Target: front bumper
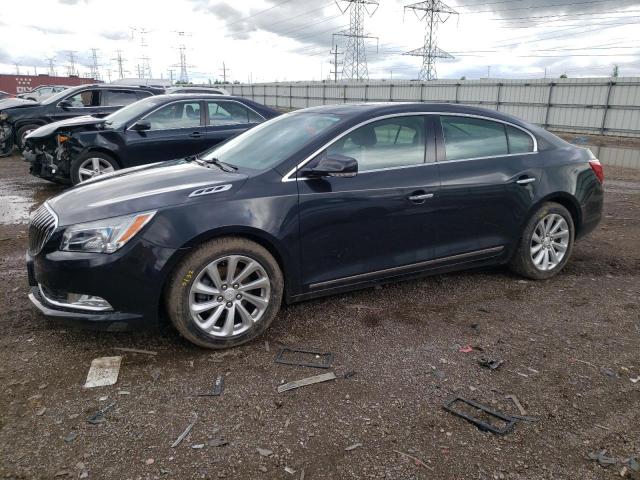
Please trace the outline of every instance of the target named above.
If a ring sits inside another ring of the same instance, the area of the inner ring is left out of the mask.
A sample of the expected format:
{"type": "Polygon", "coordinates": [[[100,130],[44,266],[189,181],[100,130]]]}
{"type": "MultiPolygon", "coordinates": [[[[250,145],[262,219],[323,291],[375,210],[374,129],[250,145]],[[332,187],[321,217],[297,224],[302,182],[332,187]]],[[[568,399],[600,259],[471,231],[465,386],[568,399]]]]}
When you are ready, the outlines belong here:
{"type": "Polygon", "coordinates": [[[24,160],[31,164],[30,169],[31,174],[38,177],[50,180],[56,178],[63,180],[68,180],[68,175],[66,171],[68,166],[68,159],[66,153],[63,149],[59,148],[52,154],[43,149],[27,146],[22,153],[24,160]]]}
{"type": "MultiPolygon", "coordinates": [[[[31,287],[29,298],[38,310],[48,317],[56,320],[96,329],[111,331],[119,331],[143,328],[158,324],[164,280],[170,268],[169,262],[176,250],[159,247],[139,240],[135,245],[126,245],[122,250],[109,255],[103,254],[87,254],[46,249],[34,257],[27,253],[26,260],[29,283],[31,287]],[[99,296],[107,301],[114,309],[109,311],[91,311],[57,305],[43,296],[40,286],[44,286],[47,290],[99,296]]],[[[54,235],[50,242],[59,245],[59,235],[54,235]]]]}

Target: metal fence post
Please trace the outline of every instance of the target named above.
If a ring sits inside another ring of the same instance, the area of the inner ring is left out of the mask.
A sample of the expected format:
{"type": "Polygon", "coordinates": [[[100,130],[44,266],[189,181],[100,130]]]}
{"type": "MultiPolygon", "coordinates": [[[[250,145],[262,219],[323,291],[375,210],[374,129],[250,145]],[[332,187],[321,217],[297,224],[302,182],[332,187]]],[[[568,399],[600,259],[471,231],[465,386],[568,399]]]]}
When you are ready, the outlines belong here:
{"type": "Polygon", "coordinates": [[[251,84],[251,96],[252,100],[256,101],[255,100],[255,91],[254,86],[255,85],[251,84]]]}
{"type": "Polygon", "coordinates": [[[394,87],[393,83],[390,84],[389,101],[392,102],[393,102],[393,87],[394,87]]]}
{"type": "Polygon", "coordinates": [[[346,82],[343,88],[343,103],[347,103],[347,85],[346,82]]]}
{"type": "Polygon", "coordinates": [[[309,86],[307,83],[306,88],[306,107],[309,107],[310,103],[309,92],[309,86]]]}
{"type": "Polygon", "coordinates": [[[364,102],[368,102],[368,94],[369,84],[367,83],[366,82],[365,87],[364,102]]]}
{"type": "Polygon", "coordinates": [[[461,84],[458,82],[457,84],[456,82],[455,95],[455,103],[458,104],[459,102],[459,88],[461,84]]]}
{"type": "Polygon", "coordinates": [[[498,85],[497,97],[496,104],[496,111],[499,111],[500,109],[500,97],[501,89],[503,84],[499,82],[498,85]]]}
{"type": "Polygon", "coordinates": [[[326,83],[323,82],[322,85],[322,105],[325,105],[326,103],[326,83]]]}
{"type": "Polygon", "coordinates": [[[600,135],[604,135],[607,116],[608,110],[610,106],[610,98],[613,86],[615,85],[615,81],[610,81],[608,87],[606,99],[604,107],[602,122],[600,130],[600,135]]]}
{"type": "Polygon", "coordinates": [[[424,102],[424,89],[425,85],[424,82],[421,82],[420,87],[420,102],[424,102]]]}
{"type": "Polygon", "coordinates": [[[549,127],[549,122],[550,110],[552,106],[551,102],[553,89],[556,84],[555,82],[550,82],[549,87],[548,102],[547,100],[544,125],[543,125],[545,129],[549,127]]]}
{"type": "Polygon", "coordinates": [[[292,86],[293,85],[289,84],[289,110],[292,110],[292,86]]]}

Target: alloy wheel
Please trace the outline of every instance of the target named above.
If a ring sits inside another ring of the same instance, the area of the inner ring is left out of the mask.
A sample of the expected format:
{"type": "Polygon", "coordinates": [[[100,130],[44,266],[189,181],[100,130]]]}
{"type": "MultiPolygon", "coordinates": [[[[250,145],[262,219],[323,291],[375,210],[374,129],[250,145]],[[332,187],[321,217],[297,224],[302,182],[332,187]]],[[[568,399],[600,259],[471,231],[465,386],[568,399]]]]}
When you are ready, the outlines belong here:
{"type": "Polygon", "coordinates": [[[570,237],[570,233],[568,225],[564,217],[558,214],[548,214],[539,221],[534,230],[531,238],[530,253],[534,266],[539,270],[544,271],[548,271],[553,269],[561,263],[569,246],[570,237]]]}
{"type": "Polygon", "coordinates": [[[265,269],[257,260],[241,255],[229,255],[217,259],[208,264],[196,277],[191,287],[189,295],[189,311],[196,326],[209,335],[218,338],[230,338],[246,332],[262,319],[269,305],[271,288],[270,279],[265,269]]]}
{"type": "Polygon", "coordinates": [[[113,166],[107,161],[98,157],[93,157],[85,160],[79,167],[78,174],[80,182],[83,182],[97,176],[113,172],[114,170],[113,166]]]}

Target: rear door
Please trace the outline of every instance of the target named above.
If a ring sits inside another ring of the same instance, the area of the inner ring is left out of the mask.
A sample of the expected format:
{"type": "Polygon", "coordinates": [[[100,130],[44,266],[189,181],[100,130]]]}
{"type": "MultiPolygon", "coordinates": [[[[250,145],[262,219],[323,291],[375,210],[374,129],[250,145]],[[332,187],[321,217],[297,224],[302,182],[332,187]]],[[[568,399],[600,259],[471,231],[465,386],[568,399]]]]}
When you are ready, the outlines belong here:
{"type": "Polygon", "coordinates": [[[152,129],[144,131],[133,131],[130,124],[125,131],[125,155],[127,166],[131,166],[165,160],[181,158],[199,153],[206,148],[204,132],[204,107],[203,102],[196,100],[185,100],[172,102],[159,108],[140,119],[150,123],[152,129]]]}
{"type": "Polygon", "coordinates": [[[438,170],[435,162],[435,139],[431,125],[432,116],[417,115],[392,117],[366,124],[341,137],[307,164],[298,175],[302,281],[311,291],[329,289],[381,277],[408,272],[413,264],[430,260],[434,257],[437,234],[432,222],[436,214],[434,201],[437,197],[439,188],[438,170]],[[304,168],[311,168],[324,153],[350,156],[357,160],[359,172],[355,177],[331,177],[312,179],[304,177],[304,168]]]}
{"type": "Polygon", "coordinates": [[[208,147],[213,146],[245,131],[257,125],[265,120],[261,115],[239,102],[227,100],[206,100],[207,125],[206,132],[206,143],[208,147]]]}
{"type": "Polygon", "coordinates": [[[535,139],[527,131],[513,125],[492,119],[461,115],[443,115],[436,125],[439,139],[438,164],[441,183],[438,224],[440,239],[437,251],[438,257],[446,257],[460,254],[477,252],[481,255],[493,255],[519,238],[521,227],[534,201],[536,189],[542,174],[536,153],[535,139]]]}
{"type": "Polygon", "coordinates": [[[100,117],[105,116],[125,106],[135,102],[139,99],[138,91],[127,89],[119,89],[116,88],[112,89],[105,89],[101,90],[100,111],[95,115],[100,117]]]}

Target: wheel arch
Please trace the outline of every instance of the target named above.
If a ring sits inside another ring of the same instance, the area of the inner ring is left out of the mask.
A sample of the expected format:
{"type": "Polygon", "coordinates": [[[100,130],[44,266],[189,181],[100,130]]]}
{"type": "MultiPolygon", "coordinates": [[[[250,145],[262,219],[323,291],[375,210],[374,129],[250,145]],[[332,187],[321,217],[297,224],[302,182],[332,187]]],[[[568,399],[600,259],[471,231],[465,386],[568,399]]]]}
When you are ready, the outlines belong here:
{"type": "Polygon", "coordinates": [[[83,155],[90,154],[94,152],[105,154],[114,159],[118,165],[119,168],[123,168],[122,162],[116,153],[109,149],[104,147],[98,146],[90,146],[79,152],[78,156],[83,155]]]}
{"type": "Polygon", "coordinates": [[[571,214],[574,225],[575,232],[575,236],[578,237],[582,224],[582,214],[580,205],[576,198],[569,194],[564,192],[557,192],[548,195],[540,200],[533,211],[537,210],[544,202],[554,202],[559,204],[566,208],[569,212],[571,214]]]}

